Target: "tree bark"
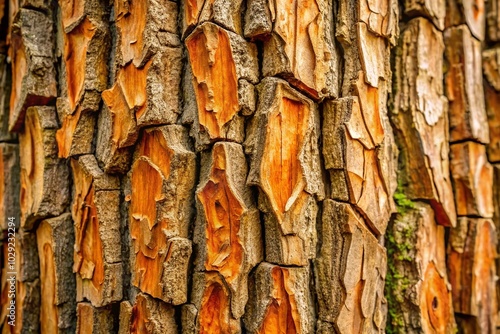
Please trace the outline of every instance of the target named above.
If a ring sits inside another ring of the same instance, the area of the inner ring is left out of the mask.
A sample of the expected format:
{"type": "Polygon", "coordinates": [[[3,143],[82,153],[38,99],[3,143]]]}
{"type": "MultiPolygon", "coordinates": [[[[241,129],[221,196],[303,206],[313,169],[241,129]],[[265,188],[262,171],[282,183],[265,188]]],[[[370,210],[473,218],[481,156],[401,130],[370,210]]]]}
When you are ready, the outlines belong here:
{"type": "Polygon", "coordinates": [[[0,271],[0,333],[183,333],[187,334],[288,333],[495,333],[500,289],[497,230],[500,226],[500,0],[465,0],[0,0],[0,271]],[[15,301],[12,312],[5,307],[15,301]]]}

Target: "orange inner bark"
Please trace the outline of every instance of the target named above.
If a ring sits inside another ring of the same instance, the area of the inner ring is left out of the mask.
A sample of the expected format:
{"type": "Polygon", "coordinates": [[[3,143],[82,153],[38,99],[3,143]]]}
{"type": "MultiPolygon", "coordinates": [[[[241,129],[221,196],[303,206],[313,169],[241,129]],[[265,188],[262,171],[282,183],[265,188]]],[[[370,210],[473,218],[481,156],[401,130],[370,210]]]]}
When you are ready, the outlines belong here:
{"type": "Polygon", "coordinates": [[[84,12],[84,8],[85,0],[59,0],[59,5],[60,3],[61,8],[63,27],[66,28],[73,23],[77,21],[83,16],[84,12]]]}
{"type": "Polygon", "coordinates": [[[214,0],[187,0],[185,6],[185,17],[187,26],[196,25],[194,24],[198,23],[198,19],[203,8],[206,7],[211,8],[214,2],[214,0]]]}
{"type": "Polygon", "coordinates": [[[212,139],[222,137],[222,127],[234,117],[239,110],[238,93],[238,85],[235,66],[228,34],[224,30],[212,25],[205,25],[203,28],[194,33],[186,40],[186,44],[190,58],[190,62],[194,77],[193,82],[198,108],[199,124],[204,127],[212,139]]]}
{"type": "Polygon", "coordinates": [[[380,117],[379,102],[379,93],[378,88],[369,85],[365,83],[364,75],[360,71],[359,77],[354,86],[359,99],[361,109],[364,122],[369,133],[372,141],[376,146],[381,144],[384,137],[384,131],[380,117]]]}
{"type": "Polygon", "coordinates": [[[170,174],[170,166],[174,151],[169,147],[160,129],[148,132],[146,131],[138,147],[139,156],[150,159],[141,158],[135,162],[132,168],[131,187],[132,191],[130,211],[131,215],[131,234],[136,256],[135,267],[136,274],[133,283],[143,291],[157,298],[162,297],[162,290],[160,283],[163,272],[163,264],[169,256],[167,250],[167,239],[163,231],[168,227],[169,222],[164,219],[157,221],[157,202],[162,199],[163,184],[170,174]]]}
{"type": "Polygon", "coordinates": [[[485,328],[492,328],[491,319],[498,313],[495,291],[495,260],[496,256],[495,245],[495,227],[487,220],[483,220],[478,227],[478,233],[476,241],[475,254],[475,261],[473,274],[474,276],[473,281],[476,286],[472,289],[477,293],[473,298],[479,305],[478,315],[479,321],[485,328]]]}
{"type": "Polygon", "coordinates": [[[229,322],[230,314],[230,303],[228,295],[221,283],[212,278],[212,280],[207,285],[203,294],[199,316],[200,326],[200,334],[225,333],[234,333],[229,322]]]}
{"type": "Polygon", "coordinates": [[[421,305],[425,305],[422,308],[424,318],[433,329],[434,329],[435,333],[447,333],[447,328],[450,322],[451,314],[450,297],[445,280],[441,277],[434,264],[431,261],[426,270],[422,287],[421,305]]]}
{"type": "Polygon", "coordinates": [[[19,135],[20,147],[20,163],[21,173],[20,177],[21,189],[20,197],[21,217],[22,221],[40,205],[42,199],[43,193],[44,152],[42,130],[37,116],[35,112],[27,112],[25,120],[24,131],[19,135]]]}
{"type": "Polygon", "coordinates": [[[67,90],[70,109],[73,112],[84,88],[86,67],[85,66],[88,46],[95,33],[95,27],[88,18],[85,18],[77,27],[67,34],[64,34],[64,58],[66,69],[67,90]]]}
{"type": "Polygon", "coordinates": [[[289,279],[289,274],[287,269],[276,266],[273,268],[271,273],[273,281],[272,299],[270,303],[267,307],[263,322],[257,333],[262,334],[293,334],[300,333],[300,329],[299,316],[297,312],[297,308],[294,296],[289,293],[287,286],[289,279]]]}
{"type": "Polygon", "coordinates": [[[162,290],[159,284],[161,279],[163,270],[162,267],[167,255],[166,249],[167,245],[166,237],[162,231],[167,225],[166,221],[157,222],[156,215],[157,211],[156,209],[157,201],[161,199],[163,179],[160,173],[147,160],[139,160],[132,166],[132,181],[131,183],[132,191],[130,211],[131,215],[131,235],[134,246],[134,251],[136,255],[135,264],[135,269],[136,275],[133,283],[143,291],[157,298],[162,296],[162,290]]]}
{"type": "Polygon", "coordinates": [[[139,156],[144,156],[149,158],[153,164],[155,164],[162,172],[164,177],[167,178],[170,174],[170,163],[173,155],[173,151],[168,146],[164,136],[160,130],[155,130],[153,131],[145,131],[141,141],[138,146],[139,156]]]}
{"type": "MultiPolygon", "coordinates": [[[[283,98],[278,108],[270,114],[267,129],[266,141],[262,159],[261,170],[263,189],[269,198],[274,211],[280,221],[282,221],[288,202],[293,194],[304,195],[303,189],[305,184],[303,178],[303,174],[298,157],[301,149],[303,145],[308,124],[310,110],[308,106],[300,102],[292,100],[287,98],[283,98]]],[[[297,202],[297,199],[292,199],[293,203],[297,202]]],[[[291,204],[288,204],[288,208],[291,208],[291,204]]]]}
{"type": "Polygon", "coordinates": [[[120,33],[121,50],[123,59],[123,65],[133,60],[137,67],[138,66],[143,53],[143,33],[146,26],[148,1],[140,0],[128,0],[128,10],[122,5],[123,1],[121,0],[115,0],[116,16],[116,24],[120,33]]]}
{"type": "Polygon", "coordinates": [[[322,51],[317,40],[322,37],[317,36],[319,29],[318,22],[318,18],[320,14],[316,1],[304,0],[280,0],[276,2],[276,9],[275,30],[280,37],[285,41],[285,52],[290,63],[290,66],[295,78],[303,83],[303,88],[315,96],[317,96],[315,80],[316,58],[316,51],[319,55],[322,51]]]}
{"type": "Polygon", "coordinates": [[[93,320],[94,314],[94,310],[93,312],[92,306],[86,303],[78,303],[77,306],[77,319],[78,323],[79,333],[92,333],[93,329],[94,319],[93,320]]]}
{"type": "Polygon", "coordinates": [[[83,281],[84,288],[83,295],[92,300],[99,298],[104,278],[103,246],[99,230],[99,223],[95,201],[95,191],[91,176],[86,176],[76,160],[71,159],[71,163],[73,171],[76,191],[72,209],[72,214],[75,225],[75,242],[74,265],[74,272],[78,272],[83,281]],[[92,287],[86,289],[87,284],[92,287]]]}
{"type": "Polygon", "coordinates": [[[40,327],[41,333],[58,333],[58,310],[55,302],[56,286],[56,276],[54,260],[54,255],[52,247],[53,242],[52,237],[52,227],[46,222],[42,222],[37,230],[37,241],[40,264],[41,295],[40,316],[40,327]]]}
{"type": "Polygon", "coordinates": [[[149,333],[147,326],[148,321],[149,323],[148,314],[148,308],[146,299],[143,295],[138,295],[135,304],[132,309],[131,323],[130,328],[130,334],[136,334],[149,333]]]}
{"type": "Polygon", "coordinates": [[[233,192],[228,183],[226,172],[226,155],[223,146],[215,146],[213,153],[213,157],[214,161],[211,173],[210,179],[203,189],[198,194],[198,198],[203,206],[207,222],[205,232],[207,247],[207,257],[205,263],[205,268],[207,271],[214,270],[218,271],[225,277],[227,282],[230,283],[235,279],[240,271],[242,263],[244,251],[239,236],[241,216],[244,210],[243,206],[233,192]]]}
{"type": "Polygon", "coordinates": [[[104,102],[111,112],[113,120],[112,125],[112,140],[118,149],[134,144],[130,140],[131,134],[135,131],[136,121],[146,110],[147,106],[147,95],[146,90],[148,69],[151,64],[151,60],[142,68],[138,69],[131,63],[120,69],[115,83],[110,89],[106,90],[101,94],[104,102]]]}
{"type": "Polygon", "coordinates": [[[68,158],[70,153],[74,133],[77,127],[81,114],[81,109],[79,105],[74,114],[70,115],[66,115],[63,120],[63,123],[61,127],[56,133],[56,139],[58,147],[58,158],[68,158]]]}
{"type": "Polygon", "coordinates": [[[11,52],[10,56],[12,60],[12,87],[10,99],[10,112],[11,122],[19,99],[21,95],[22,87],[22,81],[24,77],[27,73],[27,64],[24,45],[20,36],[13,34],[11,44],[11,52]]]}

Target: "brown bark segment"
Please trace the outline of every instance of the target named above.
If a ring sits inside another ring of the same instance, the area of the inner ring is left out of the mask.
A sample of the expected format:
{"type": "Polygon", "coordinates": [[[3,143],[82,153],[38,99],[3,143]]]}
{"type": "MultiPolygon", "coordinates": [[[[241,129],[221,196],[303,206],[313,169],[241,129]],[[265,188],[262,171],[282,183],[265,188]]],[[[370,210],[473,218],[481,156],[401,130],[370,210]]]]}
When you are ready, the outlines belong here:
{"type": "Polygon", "coordinates": [[[9,222],[8,218],[15,217],[15,223],[18,228],[19,224],[19,149],[18,145],[6,143],[0,143],[0,231],[6,231],[8,222],[9,222]]]}
{"type": "Polygon", "coordinates": [[[495,265],[497,238],[495,228],[490,219],[467,218],[463,217],[459,219],[457,227],[452,229],[449,242],[447,266],[452,287],[453,301],[453,306],[456,312],[472,316],[466,322],[480,333],[494,333],[498,308],[496,294],[496,272],[495,265]]]}
{"type": "Polygon", "coordinates": [[[486,2],[486,23],[487,23],[486,27],[488,39],[490,41],[496,42],[500,40],[500,0],[491,0],[486,2]]]}
{"type": "Polygon", "coordinates": [[[400,38],[399,47],[401,51],[396,59],[396,70],[395,83],[398,88],[394,98],[394,108],[392,116],[392,122],[395,127],[395,134],[401,148],[400,157],[402,164],[402,170],[400,174],[403,184],[406,184],[405,193],[409,198],[429,200],[436,213],[436,219],[438,223],[447,226],[453,226],[456,222],[456,215],[452,189],[448,157],[449,152],[448,117],[448,100],[444,97],[443,84],[443,59],[444,47],[442,35],[427,19],[418,18],[410,21],[400,38]]]}
{"type": "Polygon", "coordinates": [[[0,302],[3,307],[0,313],[0,324],[3,324],[4,329],[2,333],[28,333],[40,331],[40,291],[39,268],[39,261],[37,252],[36,237],[35,233],[26,233],[16,230],[15,237],[15,264],[9,261],[8,254],[12,252],[8,247],[14,234],[7,234],[7,238],[2,245],[2,265],[0,293],[0,302]],[[15,293],[15,307],[12,313],[8,308],[12,299],[11,293],[15,293]],[[15,327],[8,324],[11,320],[14,320],[15,327]],[[14,319],[7,316],[12,314],[16,317],[14,319]]]}
{"type": "Polygon", "coordinates": [[[36,105],[44,105],[54,100],[57,95],[57,85],[55,75],[53,48],[54,43],[53,36],[52,21],[45,15],[37,11],[26,9],[20,9],[16,15],[11,37],[11,47],[10,56],[12,60],[12,86],[10,102],[10,109],[9,128],[12,132],[21,130],[27,108],[36,105]]]}
{"type": "Polygon", "coordinates": [[[392,328],[405,333],[454,333],[456,329],[453,311],[452,294],[446,273],[445,250],[445,228],[436,224],[434,212],[429,204],[415,203],[411,209],[398,215],[388,231],[390,234],[388,248],[393,263],[389,268],[391,277],[387,292],[394,304],[389,306],[395,311],[392,315],[392,328]]]}
{"type": "MultiPolygon", "coordinates": [[[[332,191],[332,198],[348,201],[356,206],[366,218],[366,222],[377,235],[384,234],[389,217],[394,210],[394,203],[384,180],[375,144],[380,144],[383,133],[377,132],[372,128],[377,122],[366,122],[364,115],[369,113],[369,103],[361,103],[362,99],[356,97],[340,98],[335,101],[326,101],[323,108],[324,120],[322,131],[324,135],[323,155],[325,159],[325,168],[330,171],[332,191]]],[[[367,87],[369,92],[360,96],[372,96],[378,94],[377,89],[362,84],[362,88],[367,87]]],[[[379,124],[379,131],[383,131],[379,118],[375,118],[379,124]]],[[[379,98],[375,98],[376,103],[379,98]]]]}
{"type": "Polygon", "coordinates": [[[451,145],[451,153],[450,157],[451,167],[451,173],[454,181],[455,189],[455,198],[458,216],[478,216],[486,218],[492,218],[494,209],[493,206],[493,169],[487,159],[485,146],[474,142],[466,142],[451,145]]]}
{"type": "Polygon", "coordinates": [[[438,29],[442,31],[445,27],[446,7],[446,0],[405,0],[404,5],[404,13],[411,17],[424,17],[429,19],[438,29]]]}
{"type": "Polygon", "coordinates": [[[131,1],[115,0],[115,10],[120,46],[116,61],[116,75],[114,85],[102,93],[105,106],[98,120],[99,131],[97,138],[96,155],[106,172],[125,173],[129,170],[131,152],[129,148],[136,143],[140,128],[151,125],[174,124],[177,120],[180,103],[180,88],[182,64],[182,52],[175,22],[177,18],[177,4],[170,1],[159,2],[155,1],[131,1]]]}
{"type": "Polygon", "coordinates": [[[260,39],[264,40],[263,71],[263,76],[280,76],[312,98],[336,97],[338,93],[338,72],[336,64],[338,55],[332,36],[333,31],[332,2],[327,0],[314,1],[308,0],[278,1],[250,0],[247,5],[247,10],[245,18],[245,37],[260,39]]]}
{"type": "Polygon", "coordinates": [[[215,271],[220,273],[231,292],[231,313],[234,318],[239,319],[243,314],[248,297],[247,278],[251,269],[262,260],[263,252],[261,241],[259,214],[252,200],[250,189],[245,185],[247,173],[246,160],[240,145],[233,143],[216,143],[210,155],[206,154],[202,159],[202,174],[196,195],[198,212],[194,241],[199,250],[196,259],[195,268],[200,271],[215,271]]]}
{"type": "MultiPolygon", "coordinates": [[[[16,138],[16,134],[9,132],[9,121],[10,107],[9,107],[11,91],[11,64],[7,63],[8,58],[7,51],[7,46],[5,41],[1,40],[6,37],[1,36],[0,39],[0,140],[5,141],[11,141],[16,138]]],[[[0,24],[3,24],[3,22],[0,18],[0,24]]]]}
{"type": "Polygon", "coordinates": [[[165,46],[176,47],[180,45],[180,41],[177,35],[177,29],[178,3],[170,1],[159,1],[147,0],[143,1],[135,0],[114,0],[115,16],[116,23],[119,40],[117,65],[124,66],[131,62],[136,68],[142,68],[153,55],[160,53],[164,50],[165,46]]]}
{"type": "Polygon", "coordinates": [[[207,21],[211,21],[224,28],[241,35],[242,31],[241,14],[243,1],[241,0],[228,1],[220,0],[188,0],[184,2],[184,8],[182,20],[183,28],[183,34],[189,33],[196,25],[201,24],[207,21]]]}
{"type": "Polygon", "coordinates": [[[189,223],[192,213],[193,190],[195,178],[195,156],[189,147],[187,133],[183,127],[175,125],[146,129],[136,151],[136,158],[130,173],[130,189],[127,195],[131,202],[129,212],[132,243],[132,283],[145,293],[176,305],[184,303],[187,298],[187,280],[189,259],[191,252],[191,241],[187,239],[189,223]]]}
{"type": "Polygon", "coordinates": [[[44,220],[40,224],[36,231],[38,252],[40,263],[41,298],[40,313],[40,327],[41,333],[70,333],[74,331],[75,317],[75,283],[71,268],[72,264],[71,258],[67,256],[67,250],[72,248],[74,241],[74,235],[71,216],[68,212],[58,217],[44,220]]]}
{"type": "Polygon", "coordinates": [[[245,90],[253,90],[250,84],[258,81],[257,49],[253,44],[246,42],[243,38],[212,23],[204,23],[198,27],[186,38],[185,42],[189,56],[192,76],[186,79],[192,81],[197,105],[197,109],[192,116],[193,120],[192,134],[196,140],[197,151],[206,148],[210,142],[222,139],[238,142],[242,142],[244,137],[244,118],[238,113],[248,114],[254,111],[249,110],[243,98],[248,94],[245,90]]]}
{"type": "Polygon", "coordinates": [[[61,128],[57,134],[59,156],[67,158],[74,155],[91,153],[97,115],[94,113],[99,109],[100,93],[106,88],[108,75],[107,60],[110,42],[109,30],[104,20],[108,12],[103,4],[97,0],[90,0],[75,2],[66,0],[60,2],[62,16],[62,41],[60,47],[63,56],[60,76],[61,96],[57,101],[58,113],[61,120],[61,128]]]}
{"type": "Polygon", "coordinates": [[[76,307],[77,320],[76,323],[76,334],[102,334],[111,333],[115,332],[113,324],[114,324],[112,311],[109,307],[99,308],[95,308],[89,303],[82,302],[84,303],[78,303],[76,307]]]}
{"type": "Polygon", "coordinates": [[[399,33],[397,22],[398,9],[396,0],[384,0],[376,4],[365,0],[341,0],[339,6],[339,18],[336,29],[336,35],[344,50],[344,57],[345,63],[343,77],[342,96],[352,95],[352,83],[359,78],[359,72],[363,71],[365,75],[364,81],[373,87],[379,87],[379,79],[388,80],[390,67],[388,58],[389,52],[389,43],[394,44],[396,38],[399,33]],[[376,14],[375,5],[379,10],[376,14]]]}
{"type": "Polygon", "coordinates": [[[56,113],[53,107],[30,107],[27,111],[23,130],[19,136],[20,165],[21,173],[20,177],[21,187],[20,201],[21,215],[21,226],[27,230],[31,230],[35,222],[40,219],[61,214],[69,201],[69,185],[68,181],[69,175],[68,169],[65,163],[57,158],[57,145],[55,135],[57,127],[56,113]]]}
{"type": "Polygon", "coordinates": [[[40,264],[37,248],[37,237],[35,233],[18,231],[16,237],[16,269],[17,277],[16,316],[17,320],[16,329],[17,333],[21,333],[33,331],[38,331],[40,327],[39,321],[40,315],[40,264]]]}
{"type": "Polygon", "coordinates": [[[492,162],[500,162],[500,48],[496,48],[483,51],[483,69],[485,81],[484,88],[485,93],[486,109],[488,120],[490,138],[490,142],[487,148],[488,152],[488,159],[492,162]]]}
{"type": "Polygon", "coordinates": [[[202,334],[219,333],[237,334],[241,332],[240,319],[235,319],[231,313],[231,293],[224,281],[223,277],[217,272],[206,272],[194,273],[191,294],[191,304],[188,304],[183,307],[182,321],[183,333],[190,334],[198,333],[202,334]]]}
{"type": "Polygon", "coordinates": [[[262,262],[257,268],[253,275],[250,287],[253,295],[248,306],[244,321],[248,332],[258,334],[285,333],[296,334],[301,333],[308,334],[314,332],[315,317],[311,293],[308,288],[309,282],[310,271],[309,267],[298,267],[290,268],[282,267],[265,262],[262,262]]]}
{"type": "Polygon", "coordinates": [[[127,301],[121,303],[120,308],[120,321],[119,334],[174,334],[178,333],[177,325],[174,316],[175,315],[174,308],[170,305],[152,298],[145,294],[140,293],[137,296],[133,306],[127,301]]]}
{"type": "MultiPolygon", "coordinates": [[[[493,222],[495,226],[496,231],[500,231],[500,164],[493,164],[493,201],[494,209],[493,222]]],[[[495,262],[496,265],[497,275],[498,277],[500,273],[500,257],[497,255],[497,258],[495,262]]],[[[497,285],[497,303],[500,302],[500,280],[497,280],[496,287],[497,285]]],[[[500,253],[500,246],[497,242],[497,254],[500,253]]]]}
{"type": "Polygon", "coordinates": [[[450,103],[450,141],[453,142],[465,140],[474,140],[484,143],[489,143],[489,134],[488,129],[484,127],[487,122],[487,118],[485,110],[482,71],[481,43],[472,36],[467,26],[461,25],[461,26],[448,28],[444,33],[445,49],[445,56],[448,63],[448,70],[445,76],[446,90],[446,94],[450,103]]]}
{"type": "Polygon", "coordinates": [[[112,116],[112,143],[117,149],[133,145],[138,137],[137,127],[155,124],[166,124],[175,122],[178,110],[176,95],[180,85],[181,49],[168,47],[161,53],[156,55],[145,63],[143,67],[137,68],[133,63],[129,63],[119,70],[115,84],[109,89],[103,92],[102,97],[112,116]],[[154,85],[165,81],[169,84],[163,85],[160,92],[153,92],[154,85]]]}
{"type": "Polygon", "coordinates": [[[485,36],[485,20],[486,10],[485,5],[487,1],[483,0],[446,0],[446,27],[456,26],[462,24],[467,24],[473,36],[478,40],[483,41],[485,36]]]}
{"type": "Polygon", "coordinates": [[[77,275],[77,300],[81,302],[84,298],[97,307],[103,306],[122,298],[122,275],[121,252],[121,239],[119,222],[120,216],[119,211],[120,201],[119,182],[116,178],[105,175],[99,168],[94,156],[87,155],[71,161],[75,191],[72,209],[75,230],[74,261],[73,270],[77,275]]]}
{"type": "Polygon", "coordinates": [[[252,157],[248,184],[259,186],[259,206],[265,213],[266,260],[274,263],[300,265],[307,265],[308,259],[314,258],[316,239],[315,221],[317,206],[314,197],[324,198],[323,184],[321,179],[318,146],[319,120],[317,108],[311,101],[295,91],[284,81],[274,78],[265,78],[259,86],[259,105],[255,116],[249,129],[245,148],[252,157]]]}
{"type": "Polygon", "coordinates": [[[396,210],[392,197],[397,185],[396,181],[397,153],[394,149],[395,144],[387,112],[387,95],[390,87],[389,82],[390,78],[389,45],[395,43],[399,31],[397,23],[398,7],[395,0],[384,0],[376,4],[369,1],[357,0],[342,0],[339,4],[339,18],[336,25],[336,35],[343,48],[344,63],[343,70],[342,91],[343,101],[327,101],[324,105],[324,119],[322,132],[324,137],[323,153],[325,160],[325,168],[329,170],[332,189],[331,198],[348,201],[356,205],[366,218],[366,222],[376,235],[383,234],[390,214],[396,210]],[[351,117],[351,100],[356,100],[353,96],[358,96],[351,117]],[[338,105],[338,113],[334,116],[334,110],[338,105]],[[341,142],[336,140],[334,136],[340,136],[341,142]],[[344,122],[351,124],[344,129],[344,122]],[[339,129],[343,134],[338,133],[339,129]]]}
{"type": "Polygon", "coordinates": [[[383,293],[384,283],[386,272],[386,260],[385,248],[378,244],[377,239],[365,228],[361,217],[355,213],[351,205],[327,199],[323,203],[323,213],[321,223],[321,247],[315,263],[316,291],[319,305],[318,328],[320,333],[336,332],[345,333],[377,332],[385,328],[385,313],[386,303],[383,293]]]}

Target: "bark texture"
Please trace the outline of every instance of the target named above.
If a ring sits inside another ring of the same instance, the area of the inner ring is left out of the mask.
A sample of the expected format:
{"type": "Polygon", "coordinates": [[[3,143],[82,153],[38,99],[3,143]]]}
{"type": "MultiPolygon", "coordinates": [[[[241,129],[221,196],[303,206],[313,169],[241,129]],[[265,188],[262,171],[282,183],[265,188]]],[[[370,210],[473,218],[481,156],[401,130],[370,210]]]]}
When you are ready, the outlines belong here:
{"type": "Polygon", "coordinates": [[[500,293],[497,229],[500,221],[500,0],[0,0],[0,291],[0,333],[234,334],[495,333],[500,293]],[[10,302],[15,287],[15,326],[11,326],[10,302]]]}

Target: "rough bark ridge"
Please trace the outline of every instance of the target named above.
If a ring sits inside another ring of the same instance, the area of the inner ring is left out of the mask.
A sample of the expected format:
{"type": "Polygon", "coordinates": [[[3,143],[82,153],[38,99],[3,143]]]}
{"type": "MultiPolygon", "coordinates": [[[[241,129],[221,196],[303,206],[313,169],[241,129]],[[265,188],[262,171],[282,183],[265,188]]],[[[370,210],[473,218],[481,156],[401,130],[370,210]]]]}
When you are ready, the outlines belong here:
{"type": "Polygon", "coordinates": [[[261,334],[456,333],[494,333],[500,293],[497,231],[500,221],[500,0],[0,0],[0,302],[0,333],[110,333],[261,334]],[[8,324],[11,286],[16,288],[16,327],[8,324]]]}

